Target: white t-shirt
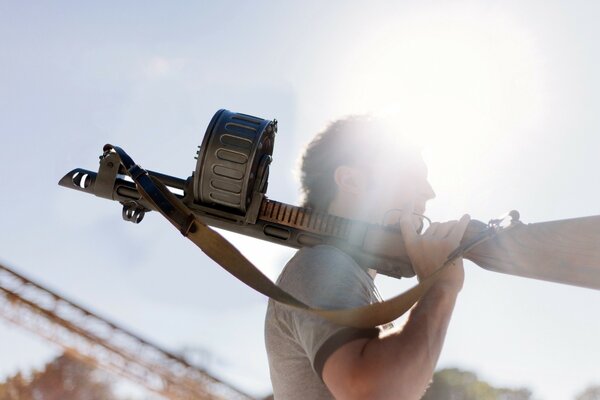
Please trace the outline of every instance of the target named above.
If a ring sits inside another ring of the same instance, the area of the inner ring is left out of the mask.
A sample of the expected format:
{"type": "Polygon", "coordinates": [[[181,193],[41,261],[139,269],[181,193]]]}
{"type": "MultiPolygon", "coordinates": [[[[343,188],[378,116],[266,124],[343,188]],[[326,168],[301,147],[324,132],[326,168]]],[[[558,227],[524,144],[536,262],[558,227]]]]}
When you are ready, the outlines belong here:
{"type": "MultiPolygon", "coordinates": [[[[329,400],[333,398],[322,379],[322,370],[327,358],[342,345],[356,339],[378,337],[380,328],[360,329],[337,325],[316,315],[284,305],[269,299],[265,322],[265,343],[269,361],[270,373],[275,400],[329,400]]],[[[319,245],[314,247],[300,249],[284,268],[277,281],[278,285],[301,301],[313,307],[332,309],[352,308],[378,302],[372,277],[348,255],[335,247],[327,245],[319,245]]]]}

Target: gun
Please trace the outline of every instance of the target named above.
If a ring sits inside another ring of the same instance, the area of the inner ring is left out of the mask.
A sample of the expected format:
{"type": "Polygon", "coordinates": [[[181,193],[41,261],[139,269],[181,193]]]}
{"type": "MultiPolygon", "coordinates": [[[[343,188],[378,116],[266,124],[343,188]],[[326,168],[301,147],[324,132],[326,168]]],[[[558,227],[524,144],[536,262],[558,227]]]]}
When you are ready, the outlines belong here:
{"type": "MultiPolygon", "coordinates": [[[[294,248],[324,244],[331,244],[342,248],[364,265],[374,269],[379,273],[395,278],[410,277],[415,275],[398,227],[384,226],[346,219],[325,213],[272,200],[266,196],[269,174],[278,122],[221,109],[212,117],[197,153],[196,168],[190,177],[183,179],[148,170],[148,175],[161,182],[199,218],[208,225],[294,248]]],[[[460,245],[466,250],[463,257],[486,269],[510,274],[592,288],[600,289],[600,216],[594,216],[530,224],[522,223],[518,212],[513,210],[504,217],[486,222],[471,220],[460,245]],[[505,232],[497,228],[508,221],[512,228],[505,232]]],[[[116,152],[106,149],[101,156],[98,172],[77,168],[69,172],[59,181],[59,185],[121,203],[123,220],[140,223],[146,213],[157,208],[143,197],[134,181],[129,178],[116,152]]]]}

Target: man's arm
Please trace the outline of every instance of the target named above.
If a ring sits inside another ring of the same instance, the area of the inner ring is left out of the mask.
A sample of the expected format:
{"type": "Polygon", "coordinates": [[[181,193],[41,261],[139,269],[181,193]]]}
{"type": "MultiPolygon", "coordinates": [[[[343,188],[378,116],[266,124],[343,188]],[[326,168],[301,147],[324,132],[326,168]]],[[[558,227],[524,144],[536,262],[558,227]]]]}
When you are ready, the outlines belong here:
{"type": "MultiPolygon", "coordinates": [[[[464,270],[461,257],[439,274],[436,282],[413,309],[403,330],[384,338],[356,340],[341,346],[326,360],[323,371],[323,380],[335,397],[340,400],[353,399],[367,399],[378,400],[389,399],[418,400],[423,394],[431,378],[440,353],[457,296],[462,287],[464,279],[464,270]]],[[[444,263],[450,253],[458,246],[470,219],[469,215],[464,215],[461,220],[432,224],[422,236],[417,234],[411,218],[411,209],[405,207],[400,223],[406,249],[416,273],[420,280],[430,275],[444,263]]]]}
{"type": "Polygon", "coordinates": [[[407,322],[401,331],[397,331],[383,338],[361,339],[350,342],[340,347],[327,359],[323,371],[323,380],[337,400],[355,399],[401,399],[405,400],[418,399],[422,396],[431,378],[441,350],[458,291],[445,285],[439,285],[431,288],[413,309],[407,322]]]}

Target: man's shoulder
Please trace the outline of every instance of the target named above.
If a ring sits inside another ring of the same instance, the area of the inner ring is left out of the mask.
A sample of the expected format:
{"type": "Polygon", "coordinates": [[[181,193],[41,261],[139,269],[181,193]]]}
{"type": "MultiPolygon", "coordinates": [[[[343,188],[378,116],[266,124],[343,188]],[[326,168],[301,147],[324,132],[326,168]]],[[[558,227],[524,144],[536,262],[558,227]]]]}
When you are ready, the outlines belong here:
{"type": "Polygon", "coordinates": [[[329,245],[319,245],[311,247],[305,247],[297,251],[293,257],[287,262],[278,279],[277,283],[280,284],[290,280],[296,280],[301,277],[307,276],[312,277],[318,276],[323,277],[345,271],[349,273],[358,273],[364,270],[357,264],[355,260],[346,253],[336,247],[329,245]]]}
{"type": "Polygon", "coordinates": [[[285,266],[277,281],[277,285],[302,301],[310,303],[314,302],[321,303],[321,300],[328,299],[333,296],[344,297],[358,291],[368,293],[372,291],[374,284],[373,279],[363,268],[359,266],[353,258],[338,248],[328,245],[320,245],[312,247],[300,249],[285,266]]]}

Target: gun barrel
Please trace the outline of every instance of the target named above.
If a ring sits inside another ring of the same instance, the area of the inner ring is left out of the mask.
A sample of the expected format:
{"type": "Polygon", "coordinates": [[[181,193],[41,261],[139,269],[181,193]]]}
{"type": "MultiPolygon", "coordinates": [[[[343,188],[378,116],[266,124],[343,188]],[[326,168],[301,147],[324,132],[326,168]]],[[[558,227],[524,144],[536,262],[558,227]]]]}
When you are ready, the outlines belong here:
{"type": "Polygon", "coordinates": [[[64,177],[59,180],[58,184],[64,187],[92,194],[94,194],[93,190],[97,176],[96,172],[91,171],[80,168],[76,168],[67,173],[64,177]]]}
{"type": "MultiPolygon", "coordinates": [[[[116,175],[111,190],[101,190],[97,187],[98,179],[98,173],[80,168],[76,168],[67,173],[58,182],[59,185],[67,188],[76,190],[97,196],[121,202],[129,202],[134,201],[146,208],[148,210],[154,209],[139,193],[134,182],[124,175],[116,175]]],[[[153,171],[148,171],[149,175],[153,176],[161,180],[178,198],[183,198],[186,184],[186,180],[157,172],[153,171]]]]}

